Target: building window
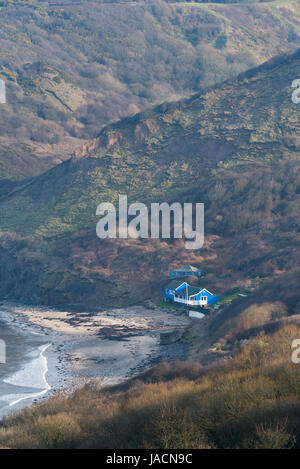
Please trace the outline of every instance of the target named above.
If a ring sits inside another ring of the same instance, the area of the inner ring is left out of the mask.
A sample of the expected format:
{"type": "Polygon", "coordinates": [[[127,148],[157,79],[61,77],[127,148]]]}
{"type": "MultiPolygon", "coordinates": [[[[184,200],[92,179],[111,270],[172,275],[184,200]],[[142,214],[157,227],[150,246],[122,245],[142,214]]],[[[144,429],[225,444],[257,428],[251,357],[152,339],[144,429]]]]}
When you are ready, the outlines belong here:
{"type": "Polygon", "coordinates": [[[202,296],[201,300],[202,298],[202,301],[207,301],[207,296],[202,296]]]}

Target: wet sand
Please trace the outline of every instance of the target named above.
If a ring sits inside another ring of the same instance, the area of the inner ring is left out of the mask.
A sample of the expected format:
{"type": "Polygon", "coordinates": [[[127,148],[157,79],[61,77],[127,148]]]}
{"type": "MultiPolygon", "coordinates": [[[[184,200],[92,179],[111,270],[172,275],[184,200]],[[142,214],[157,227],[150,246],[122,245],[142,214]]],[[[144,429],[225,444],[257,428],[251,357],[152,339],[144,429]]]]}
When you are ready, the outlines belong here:
{"type": "Polygon", "coordinates": [[[141,306],[135,306],[124,308],[107,309],[102,311],[94,312],[84,312],[78,313],[39,307],[31,307],[4,302],[0,305],[0,309],[7,313],[11,319],[13,313],[15,320],[20,322],[22,315],[25,319],[25,324],[21,324],[22,328],[29,324],[40,327],[39,331],[41,330],[47,332],[51,331],[65,335],[80,336],[93,336],[98,335],[104,332],[107,327],[113,329],[116,335],[120,335],[144,332],[169,330],[178,327],[182,327],[189,322],[188,318],[174,313],[173,309],[162,308],[150,303],[149,307],[141,306]]]}
{"type": "Polygon", "coordinates": [[[63,367],[57,366],[61,360],[61,356],[60,345],[63,338],[44,333],[31,326],[27,325],[15,320],[14,316],[10,313],[3,313],[0,306],[0,338],[6,342],[6,363],[0,363],[0,417],[16,411],[27,405],[45,396],[50,396],[53,392],[54,388],[58,390],[62,390],[71,384],[72,375],[71,364],[64,360],[63,367]]]}
{"type": "Polygon", "coordinates": [[[12,334],[14,343],[19,343],[19,348],[10,347],[11,353],[6,366],[0,364],[0,417],[61,390],[71,391],[91,379],[98,379],[100,384],[104,386],[119,383],[143,371],[158,362],[184,358],[184,348],[175,343],[171,345],[160,345],[160,333],[185,327],[190,321],[186,316],[176,315],[171,311],[151,305],[149,307],[139,306],[107,310],[93,313],[76,313],[46,308],[32,307],[6,302],[0,304],[0,321],[6,326],[7,335],[12,334]],[[36,382],[29,378],[33,373],[37,375],[36,382]]]}

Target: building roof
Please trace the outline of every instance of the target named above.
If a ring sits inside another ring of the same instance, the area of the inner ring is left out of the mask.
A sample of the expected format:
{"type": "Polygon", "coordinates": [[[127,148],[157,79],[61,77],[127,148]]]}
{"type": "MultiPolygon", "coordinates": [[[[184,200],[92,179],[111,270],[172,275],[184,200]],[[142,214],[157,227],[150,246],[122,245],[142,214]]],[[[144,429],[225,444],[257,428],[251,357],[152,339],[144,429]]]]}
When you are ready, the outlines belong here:
{"type": "MultiPolygon", "coordinates": [[[[188,297],[196,295],[201,292],[204,291],[214,296],[213,294],[206,289],[201,287],[193,286],[187,284],[187,288],[185,288],[180,291],[180,295],[185,296],[186,296],[186,292],[187,290],[188,297]]],[[[180,285],[186,284],[186,282],[175,279],[168,283],[169,284],[165,287],[172,290],[176,290],[180,285]]]]}
{"type": "Polygon", "coordinates": [[[200,269],[199,269],[193,266],[189,265],[184,265],[182,266],[181,266],[177,268],[172,269],[172,270],[179,271],[189,271],[198,272],[202,270],[200,269]]]}
{"type": "MultiPolygon", "coordinates": [[[[187,291],[188,295],[188,297],[193,296],[191,295],[195,295],[201,292],[202,290],[202,288],[201,287],[197,287],[188,285],[187,291]]],[[[187,290],[184,290],[184,294],[186,291],[187,290]]]]}
{"type": "Polygon", "coordinates": [[[191,294],[194,295],[200,292],[204,292],[209,294],[213,296],[217,296],[215,295],[205,288],[200,289],[202,290],[196,291],[198,292],[191,294]]]}
{"type": "Polygon", "coordinates": [[[168,283],[168,286],[167,284],[166,288],[174,290],[180,286],[181,285],[185,283],[187,283],[179,280],[175,280],[175,279],[168,283]]]}
{"type": "MultiPolygon", "coordinates": [[[[200,292],[203,288],[199,287],[191,286],[187,284],[187,288],[182,289],[180,292],[181,295],[185,296],[186,291],[187,289],[188,295],[189,296],[194,295],[200,292]]],[[[179,280],[173,280],[165,287],[172,290],[175,290],[180,286],[187,283],[179,280]]]]}

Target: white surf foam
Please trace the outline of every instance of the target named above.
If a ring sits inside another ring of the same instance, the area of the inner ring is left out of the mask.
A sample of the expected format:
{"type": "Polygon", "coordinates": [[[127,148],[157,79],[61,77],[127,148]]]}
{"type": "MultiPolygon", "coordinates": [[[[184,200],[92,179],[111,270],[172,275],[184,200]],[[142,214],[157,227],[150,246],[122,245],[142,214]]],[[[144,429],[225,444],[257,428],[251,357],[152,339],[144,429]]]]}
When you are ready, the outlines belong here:
{"type": "Polygon", "coordinates": [[[47,359],[44,355],[44,353],[52,344],[48,344],[43,346],[39,347],[40,353],[38,357],[25,364],[24,368],[4,380],[6,384],[33,389],[38,389],[39,391],[35,393],[28,393],[11,395],[1,396],[1,400],[9,401],[9,406],[13,406],[26,399],[32,399],[46,394],[51,388],[51,387],[47,381],[46,377],[48,370],[48,363],[47,359]],[[15,400],[11,400],[12,397],[15,400]]]}

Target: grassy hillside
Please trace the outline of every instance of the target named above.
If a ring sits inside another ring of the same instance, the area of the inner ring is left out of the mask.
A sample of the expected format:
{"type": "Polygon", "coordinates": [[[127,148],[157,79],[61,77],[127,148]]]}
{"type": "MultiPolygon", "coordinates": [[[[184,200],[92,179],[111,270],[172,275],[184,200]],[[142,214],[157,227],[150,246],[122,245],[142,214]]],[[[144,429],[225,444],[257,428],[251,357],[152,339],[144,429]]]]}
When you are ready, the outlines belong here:
{"type": "MultiPolygon", "coordinates": [[[[84,307],[130,303],[153,297],[159,299],[169,266],[182,263],[190,263],[204,266],[206,273],[206,287],[229,297],[237,289],[255,290],[268,281],[283,278],[299,267],[299,196],[300,178],[299,155],[299,107],[291,101],[291,83],[300,73],[300,51],[294,54],[281,57],[225,83],[176,104],[167,104],[105,128],[98,136],[72,158],[0,200],[1,238],[1,295],[51,304],[79,303],[84,307]],[[129,193],[129,200],[149,202],[157,201],[204,202],[206,217],[206,241],[203,249],[192,252],[185,249],[181,241],[119,240],[100,241],[95,234],[97,204],[104,201],[116,201],[119,193],[129,193]]],[[[292,314],[299,301],[299,291],[295,291],[294,305],[288,307],[288,314],[292,314]]]]}
{"type": "Polygon", "coordinates": [[[15,448],[155,448],[169,449],[220,448],[243,448],[260,449],[299,448],[300,382],[300,367],[291,362],[291,341],[299,337],[300,327],[288,326],[269,336],[262,334],[240,351],[233,359],[213,367],[207,368],[198,365],[179,362],[172,365],[160,365],[129,384],[110,389],[100,390],[92,384],[70,396],[58,395],[44,403],[23,411],[20,415],[8,418],[0,423],[0,439],[2,447],[15,448]]]}
{"type": "MultiPolygon", "coordinates": [[[[1,64],[0,77],[7,82],[8,105],[0,107],[0,179],[22,180],[41,173],[67,158],[88,139],[95,137],[102,127],[125,116],[132,115],[157,103],[182,97],[233,76],[278,54],[294,50],[299,45],[300,23],[298,3],[293,1],[270,4],[240,5],[200,4],[196,7],[188,3],[166,3],[162,1],[120,3],[94,2],[25,2],[3,1],[1,3],[0,34],[1,64]]],[[[8,187],[1,183],[1,193],[8,187]]]]}
{"type": "Polygon", "coordinates": [[[165,104],[155,109],[105,128],[96,139],[76,153],[74,157],[0,200],[1,229],[16,231],[26,234],[47,236],[61,234],[95,225],[97,220],[95,213],[97,205],[104,201],[118,202],[118,194],[127,193],[130,201],[182,200],[207,202],[206,212],[209,232],[213,226],[214,234],[232,235],[255,225],[264,218],[264,229],[292,213],[297,218],[299,172],[299,109],[291,100],[291,83],[300,73],[300,51],[294,54],[277,60],[216,87],[175,104],[165,104]]]}

